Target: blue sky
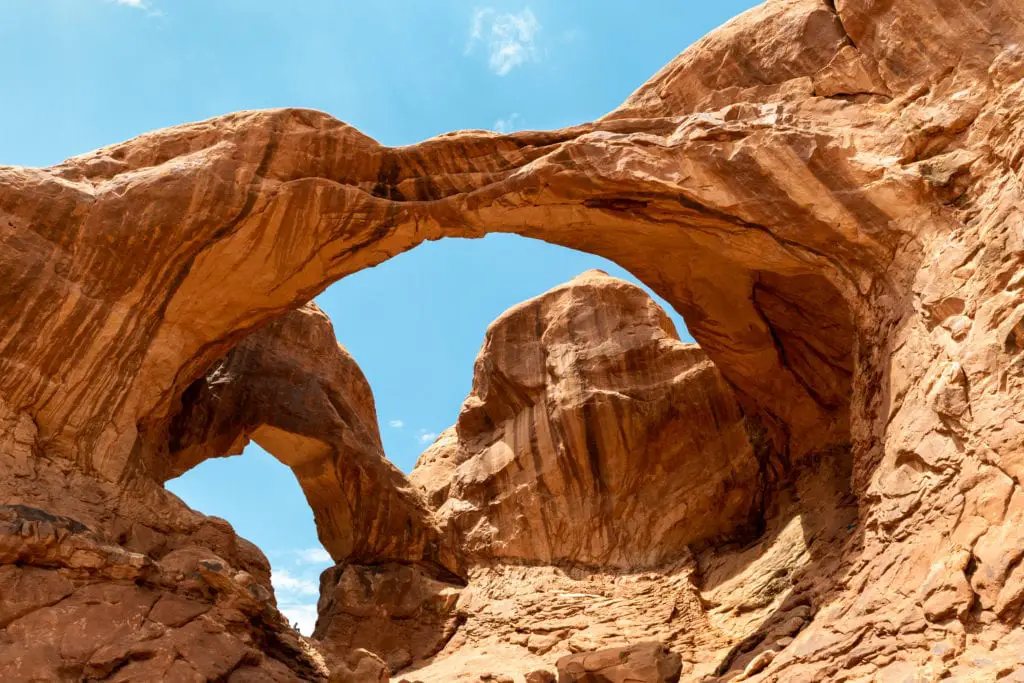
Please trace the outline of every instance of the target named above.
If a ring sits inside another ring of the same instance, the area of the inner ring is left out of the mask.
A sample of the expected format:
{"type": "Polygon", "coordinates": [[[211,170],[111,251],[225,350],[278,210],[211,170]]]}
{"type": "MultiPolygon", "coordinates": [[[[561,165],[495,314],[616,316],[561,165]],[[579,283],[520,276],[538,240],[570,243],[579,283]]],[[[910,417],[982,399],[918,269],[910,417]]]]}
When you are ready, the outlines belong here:
{"type": "MultiPolygon", "coordinates": [[[[157,128],[244,109],[295,105],[320,109],[353,124],[385,144],[404,145],[459,128],[506,130],[554,128],[590,120],[612,109],[670,59],[708,31],[756,3],[746,0],[517,1],[395,0],[384,2],[329,0],[0,0],[0,94],[0,164],[44,165],[157,128]]],[[[398,467],[408,471],[432,436],[453,423],[471,384],[473,363],[487,325],[505,309],[595,266],[626,278],[629,274],[600,258],[513,236],[492,236],[482,240],[448,240],[428,244],[335,284],[316,300],[333,319],[338,337],[361,365],[375,391],[385,450],[398,467]]],[[[314,620],[318,573],[330,562],[317,540],[312,516],[290,471],[255,447],[240,457],[208,462],[168,485],[193,508],[228,519],[242,535],[259,544],[273,564],[275,586],[284,611],[308,632],[314,620]]]]}

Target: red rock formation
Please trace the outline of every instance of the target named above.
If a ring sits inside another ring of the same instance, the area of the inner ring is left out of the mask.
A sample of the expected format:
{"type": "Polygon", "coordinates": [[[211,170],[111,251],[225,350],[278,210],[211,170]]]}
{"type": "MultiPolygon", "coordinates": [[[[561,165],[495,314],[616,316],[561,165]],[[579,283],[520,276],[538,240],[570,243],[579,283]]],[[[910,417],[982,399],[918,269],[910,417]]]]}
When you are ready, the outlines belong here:
{"type": "MultiPolygon", "coordinates": [[[[594,666],[573,669],[584,680],[648,680],[632,665],[619,667],[622,644],[660,637],[675,653],[668,658],[692,680],[734,669],[762,666],[780,644],[804,627],[809,611],[802,598],[816,590],[856,512],[849,495],[848,453],[844,450],[807,460],[795,478],[775,482],[767,496],[765,435],[749,429],[729,389],[698,347],[680,342],[665,313],[640,288],[594,270],[509,310],[490,326],[475,366],[473,389],[454,428],[447,430],[423,455],[409,478],[425,490],[449,545],[468,566],[468,584],[447,616],[459,615],[464,622],[439,655],[409,674],[426,683],[473,679],[486,657],[502,662],[504,674],[526,674],[544,662],[594,662],[594,666]],[[755,549],[725,541],[749,542],[762,524],[767,527],[755,549]],[[570,655],[598,650],[594,657],[570,655]]],[[[358,644],[390,654],[396,646],[378,634],[407,634],[406,611],[392,609],[393,598],[376,599],[377,614],[389,617],[376,623],[377,642],[358,644]]],[[[365,614],[321,602],[321,619],[357,632],[365,614]]],[[[649,669],[663,660],[650,656],[649,669]]]]}
{"type": "Polygon", "coordinates": [[[739,407],[717,371],[697,345],[681,343],[667,315],[638,287],[593,270],[513,308],[490,325],[474,370],[473,390],[460,412],[455,439],[444,437],[426,452],[409,478],[428,491],[451,544],[471,562],[518,561],[536,564],[578,563],[596,567],[630,569],[658,566],[684,555],[690,546],[737,531],[760,513],[762,477],[739,407]]]}
{"type": "Polygon", "coordinates": [[[380,656],[392,671],[398,671],[435,655],[449,642],[463,620],[455,609],[462,585],[451,583],[451,577],[434,577],[421,566],[392,563],[370,565],[340,564],[325,571],[321,577],[321,595],[318,607],[319,616],[314,636],[330,661],[341,660],[354,649],[365,649],[380,656]]]}
{"type": "MultiPolygon", "coordinates": [[[[456,429],[447,431],[423,456],[410,477],[432,499],[446,548],[469,570],[469,588],[429,575],[421,568],[388,563],[372,566],[340,565],[323,574],[316,637],[332,660],[359,646],[381,655],[395,672],[417,663],[416,675],[444,681],[458,675],[458,658],[481,656],[491,645],[504,648],[501,674],[526,673],[565,650],[573,636],[606,646],[622,635],[551,624],[550,599],[558,589],[581,596],[572,604],[562,604],[555,612],[580,614],[598,605],[593,592],[616,593],[614,573],[656,568],[690,558],[690,548],[748,531],[761,513],[763,474],[733,394],[698,347],[680,342],[667,315],[638,287],[594,270],[507,311],[490,326],[475,366],[473,391],[464,404],[456,429]],[[532,607],[488,615],[488,604],[505,602],[513,594],[533,603],[532,607]],[[552,584],[551,565],[602,573],[602,578],[577,576],[552,584]],[[441,654],[425,668],[423,662],[440,650],[441,654]]],[[[676,590],[667,582],[646,585],[647,594],[624,586],[625,605],[605,616],[640,620],[627,634],[636,637],[663,619],[658,603],[674,604],[676,590]],[[655,606],[653,617],[641,614],[655,606]]]]}
{"type": "MultiPolygon", "coordinates": [[[[769,437],[774,486],[806,480],[847,445],[857,519],[816,529],[810,514],[772,520],[758,549],[724,548],[698,565],[712,570],[695,584],[719,600],[705,616],[733,643],[717,674],[789,681],[915,677],[994,678],[1022,667],[1021,607],[1024,602],[1024,406],[1021,159],[1024,130],[1024,6],[1015,0],[968,3],[949,0],[774,0],[741,16],[685,52],[601,121],[560,131],[503,135],[467,131],[399,149],[386,148],[324,114],[293,110],[242,113],[158,132],[44,169],[0,168],[0,484],[6,501],[77,521],[101,540],[162,561],[160,549],[195,542],[258,579],[260,559],[228,531],[165,500],[159,486],[171,428],[183,393],[248,333],[308,300],[330,282],[432,238],[510,231],[607,256],[637,275],[676,307],[749,416],[769,437]],[[762,570],[791,560],[801,568],[793,578],[762,570]],[[734,600],[737,595],[756,602],[753,612],[734,600]]],[[[8,654],[29,641],[43,647],[30,661],[52,661],[57,644],[16,621],[5,626],[8,654]]],[[[20,539],[15,568],[51,572],[51,552],[20,539]]],[[[274,632],[248,621],[256,652],[278,653],[274,632]]],[[[98,652],[90,646],[64,652],[78,676],[98,652]]],[[[131,579],[113,578],[119,590],[134,591],[131,579]]],[[[108,582],[87,570],[78,580],[108,582]]]]}
{"type": "Polygon", "coordinates": [[[559,679],[567,683],[629,683],[633,681],[643,681],[653,683],[676,683],[679,679],[681,671],[679,655],[668,652],[662,644],[647,642],[631,646],[565,656],[558,661],[559,679]]]}
{"type": "MultiPolygon", "coordinates": [[[[320,655],[288,626],[274,606],[267,563],[258,550],[236,537],[228,524],[190,512],[177,498],[154,491],[147,500],[136,490],[128,493],[83,487],[73,480],[63,494],[81,496],[88,491],[96,504],[117,520],[119,503],[163,503],[152,511],[174,530],[168,534],[137,520],[116,539],[109,539],[76,520],[22,504],[0,506],[0,679],[7,681],[50,681],[253,680],[286,682],[324,679],[327,672],[320,655]],[[144,541],[160,543],[144,552],[128,550],[144,541]]],[[[35,469],[56,492],[62,472],[40,465],[35,469]]],[[[18,500],[20,496],[5,489],[4,500],[18,500]]]]}
{"type": "MultiPolygon", "coordinates": [[[[337,343],[329,318],[312,303],[284,315],[247,337],[182,394],[182,406],[170,426],[169,454],[156,462],[161,466],[160,481],[180,474],[209,458],[239,454],[251,438],[293,470],[313,510],[321,542],[337,562],[379,562],[387,560],[440,562],[442,558],[429,510],[404,476],[383,455],[372,392],[362,372],[344,348],[337,343]]],[[[453,557],[445,557],[450,566],[455,564],[453,557]]]]}
{"type": "MultiPolygon", "coordinates": [[[[209,458],[239,453],[251,436],[293,469],[314,510],[321,539],[339,561],[398,559],[441,571],[438,537],[428,510],[404,476],[383,458],[371,390],[351,357],[337,344],[328,318],[313,305],[305,305],[249,335],[185,392],[162,451],[149,470],[112,484],[32,454],[32,425],[26,424],[12,453],[11,478],[0,479],[9,529],[0,539],[0,566],[4,571],[4,618],[7,640],[0,642],[0,677],[4,680],[79,680],[83,676],[94,679],[159,680],[196,675],[204,679],[315,680],[329,672],[319,651],[293,631],[275,609],[267,561],[255,547],[236,536],[228,523],[193,512],[157,483],[209,458]],[[85,624],[78,650],[67,650],[62,633],[71,621],[85,624]],[[128,625],[110,633],[99,625],[107,619],[128,625]]],[[[368,665],[351,662],[348,648],[330,661],[336,678],[368,665]]]]}

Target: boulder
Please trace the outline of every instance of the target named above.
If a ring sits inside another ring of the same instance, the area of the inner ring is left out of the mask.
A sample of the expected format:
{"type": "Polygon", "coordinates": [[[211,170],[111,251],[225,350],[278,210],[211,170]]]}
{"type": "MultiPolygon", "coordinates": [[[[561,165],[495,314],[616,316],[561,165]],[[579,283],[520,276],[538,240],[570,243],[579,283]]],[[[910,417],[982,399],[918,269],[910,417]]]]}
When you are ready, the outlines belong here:
{"type": "Polygon", "coordinates": [[[663,644],[655,642],[643,642],[627,646],[574,654],[560,658],[557,663],[559,683],[678,683],[681,671],[681,659],[679,655],[668,650],[663,644]]]}

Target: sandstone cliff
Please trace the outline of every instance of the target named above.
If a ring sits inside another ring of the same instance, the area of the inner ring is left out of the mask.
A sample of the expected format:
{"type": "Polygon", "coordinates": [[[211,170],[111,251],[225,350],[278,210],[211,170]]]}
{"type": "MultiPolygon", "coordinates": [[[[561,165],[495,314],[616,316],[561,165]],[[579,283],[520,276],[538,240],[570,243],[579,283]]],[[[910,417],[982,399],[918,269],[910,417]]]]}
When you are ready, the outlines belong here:
{"type": "Polygon", "coordinates": [[[459,558],[467,583],[430,575],[425,568],[392,563],[340,564],[323,575],[316,637],[332,661],[359,647],[377,653],[396,671],[416,664],[409,676],[426,681],[476,680],[482,660],[490,658],[501,675],[530,673],[573,651],[618,645],[624,640],[658,636],[687,649],[687,663],[710,660],[710,652],[697,656],[680,630],[700,626],[711,633],[691,583],[696,565],[691,550],[753,535],[763,518],[765,476],[732,391],[697,345],[681,343],[666,313],[638,287],[593,270],[507,311],[490,326],[474,369],[473,391],[465,402],[457,424],[426,451],[410,476],[434,505],[442,546],[459,558]],[[686,613],[666,621],[679,604],[686,613]]]}
{"type": "Polygon", "coordinates": [[[473,390],[462,408],[453,438],[443,436],[421,459],[409,478],[423,487],[439,510],[439,523],[451,544],[472,561],[506,560],[542,564],[574,563],[611,569],[644,569],[681,557],[688,548],[747,526],[760,514],[762,475],[740,411],[730,389],[697,345],[681,343],[667,315],[639,288],[594,270],[506,312],[490,326],[474,369],[473,390]]]}
{"type": "Polygon", "coordinates": [[[856,516],[856,503],[850,492],[849,449],[832,449],[807,458],[799,470],[774,474],[767,435],[744,416],[731,390],[698,346],[680,342],[666,314],[640,288],[593,270],[507,311],[489,327],[474,369],[473,387],[456,424],[425,451],[410,476],[434,507],[443,542],[462,558],[467,585],[410,583],[407,569],[374,568],[372,578],[357,580],[359,568],[345,567],[346,579],[328,578],[317,635],[328,649],[339,642],[378,651],[395,668],[415,665],[402,676],[426,682],[476,681],[489,662],[496,673],[514,676],[557,669],[570,680],[677,680],[653,674],[672,661],[688,680],[741,674],[752,662],[758,667],[806,624],[811,613],[806,602],[835,567],[835,558],[856,516]],[[655,647],[622,648],[653,638],[675,652],[663,660],[655,647]],[[432,643],[430,660],[409,653],[408,642],[432,643]],[[371,615],[371,606],[376,641],[353,636],[371,615]],[[412,617],[433,639],[412,638],[406,621],[412,617]]]}
{"type": "MultiPolygon", "coordinates": [[[[624,266],[670,302],[733,391],[751,432],[763,435],[760,457],[772,495],[760,541],[699,551],[692,565],[651,575],[684,596],[660,621],[667,632],[692,605],[725,636],[698,643],[708,631],[692,626],[672,643],[699,675],[778,681],[933,678],[1003,680],[1021,669],[1024,592],[1024,314],[1021,151],[1024,134],[1024,6],[1015,0],[967,3],[949,0],[770,0],[693,45],[602,120],[554,132],[458,132],[404,148],[386,148],[325,114],[300,110],[245,112],[157,132],[43,169],[0,167],[0,483],[10,519],[2,566],[20,594],[38,595],[3,625],[4,676],[131,678],[129,667],[185,666],[213,679],[267,666],[293,679],[313,676],[317,669],[264,610],[250,585],[265,585],[266,561],[225,526],[188,511],[163,491],[173,430],[187,392],[250,333],[309,300],[331,282],[430,239],[508,231],[600,254],[624,266]],[[234,605],[161,633],[160,639],[189,628],[228,635],[231,654],[209,668],[199,651],[170,660],[141,636],[156,599],[196,573],[234,605]],[[60,624],[113,623],[104,606],[130,610],[128,640],[57,638],[60,624]],[[172,557],[174,550],[196,546],[220,558],[172,557]],[[134,576],[129,567],[161,565],[150,578],[134,576]]],[[[463,600],[496,619],[577,599],[576,578],[545,567],[508,567],[509,572],[551,571],[533,595],[514,594],[468,567],[463,600]]],[[[626,607],[654,594],[640,579],[609,574],[602,595],[626,607]]],[[[566,623],[555,620],[523,635],[540,652],[566,623]]],[[[399,516],[419,517],[410,489],[398,480],[399,516]]],[[[352,529],[352,549],[373,549],[374,534],[352,529]]]]}

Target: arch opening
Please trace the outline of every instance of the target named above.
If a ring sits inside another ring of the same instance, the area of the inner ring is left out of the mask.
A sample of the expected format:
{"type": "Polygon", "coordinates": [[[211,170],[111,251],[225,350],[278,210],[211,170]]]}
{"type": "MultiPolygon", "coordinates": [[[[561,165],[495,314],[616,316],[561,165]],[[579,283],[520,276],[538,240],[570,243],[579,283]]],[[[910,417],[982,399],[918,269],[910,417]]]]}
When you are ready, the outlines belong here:
{"type": "Polygon", "coordinates": [[[317,617],[316,605],[319,593],[319,575],[334,563],[318,539],[313,512],[291,469],[255,444],[250,444],[236,457],[209,459],[165,483],[165,487],[180,498],[193,509],[228,521],[238,535],[255,544],[265,554],[271,570],[270,578],[278,609],[297,630],[307,636],[312,635],[317,617]]]}
{"type": "MultiPolygon", "coordinates": [[[[170,422],[168,448],[146,467],[164,481],[207,459],[237,452],[251,438],[293,469],[315,513],[324,545],[337,560],[375,561],[383,557],[405,561],[427,560],[458,574],[460,561],[447,555],[433,533],[407,530],[430,527],[422,505],[399,471],[386,461],[381,436],[391,424],[378,422],[375,399],[367,380],[351,355],[337,345],[331,321],[317,306],[307,305],[286,313],[244,339],[183,392],[180,409],[170,422]],[[387,500],[367,506],[354,503],[364,495],[383,492],[387,500]],[[382,526],[378,514],[382,508],[391,520],[382,526]]],[[[681,299],[678,279],[672,286],[644,271],[668,295],[681,302],[712,361],[741,359],[742,367],[715,364],[736,394],[749,434],[756,434],[763,505],[776,489],[788,484],[792,462],[808,454],[848,445],[853,325],[841,294],[820,276],[750,272],[745,279],[723,277],[722,291],[682,291],[688,298],[681,299]],[[794,409],[785,388],[797,386],[806,400],[794,409]],[[762,395],[753,394],[742,381],[753,376],[764,385],[762,395]],[[781,366],[789,379],[757,375],[781,366]],[[730,312],[749,310],[750,318],[729,319],[730,312]],[[742,330],[736,338],[728,332],[742,330]]],[[[436,434],[445,424],[418,432],[436,434]]]]}
{"type": "MultiPolygon", "coordinates": [[[[328,316],[311,304],[285,314],[245,338],[184,392],[181,411],[172,419],[168,473],[183,472],[207,458],[225,455],[250,438],[292,469],[315,516],[320,537],[337,563],[325,573],[318,637],[340,653],[359,646],[383,653],[392,667],[402,669],[438,651],[460,625],[450,611],[450,592],[464,586],[475,560],[467,556],[459,520],[438,526],[434,516],[452,488],[449,483],[441,496],[414,476],[413,484],[387,463],[380,433],[388,428],[389,416],[379,421],[369,383],[349,353],[338,347],[328,316]],[[396,584],[425,602],[424,614],[441,614],[439,619],[401,617],[420,628],[413,634],[401,631],[398,641],[360,641],[360,632],[391,633],[394,621],[372,629],[356,629],[349,615],[352,609],[399,609],[390,602],[396,584]],[[410,638],[424,644],[411,654],[400,643],[410,638]],[[353,598],[353,586],[375,587],[353,598]],[[336,604],[354,600],[363,607],[336,604]]],[[[792,478],[792,453],[779,448],[769,432],[773,425],[737,392],[740,401],[732,418],[720,413],[713,420],[737,420],[742,440],[724,443],[727,450],[751,449],[751,465],[760,472],[752,489],[735,479],[725,485],[746,491],[751,503],[746,521],[718,529],[697,544],[683,534],[684,545],[701,552],[714,548],[722,554],[705,587],[709,594],[760,561],[743,544],[765,532],[767,540],[784,537],[792,520],[805,529],[803,541],[810,549],[830,523],[818,524],[809,514],[849,522],[850,494],[842,475],[822,475],[837,501],[816,501],[814,509],[799,505],[801,482],[792,478]]],[[[830,326],[833,336],[823,341],[805,307],[810,299],[833,315],[846,309],[838,292],[813,277],[757,273],[744,304],[752,306],[786,365],[820,407],[841,413],[848,407],[851,366],[845,345],[852,334],[852,322],[841,319],[830,326]]],[[[485,435],[503,417],[469,417],[492,412],[469,406],[480,397],[469,396],[456,427],[460,443],[479,438],[516,450],[514,437],[485,435]]],[[[510,556],[505,548],[505,561],[533,563],[608,562],[593,555],[560,555],[557,548],[533,557],[536,547],[510,556]]],[[[818,462],[809,469],[828,473],[843,469],[843,458],[833,462],[832,455],[850,452],[845,444],[797,455],[818,462]]],[[[599,425],[618,411],[589,413],[585,405],[581,424],[599,425]]],[[[665,553],[650,556],[653,567],[683,556],[670,542],[665,553]]],[[[623,569],[644,565],[637,554],[617,558],[623,569]]],[[[409,253],[407,258],[455,243],[447,240],[409,253]]],[[[719,323],[711,317],[696,320],[705,334],[719,323]]],[[[430,447],[427,452],[447,449],[451,436],[430,447]]],[[[587,436],[584,449],[596,452],[601,448],[587,436]]],[[[725,300],[716,309],[703,300],[704,310],[729,310],[725,300]]],[[[611,304],[600,298],[584,304],[599,308],[611,304]]],[[[368,273],[386,279],[387,265],[368,273]]],[[[377,307],[387,308],[387,302],[369,295],[377,307]]],[[[767,623],[780,617],[769,612],[761,615],[767,623]]],[[[531,397],[526,403],[533,405],[551,406],[531,397]]],[[[319,300],[330,309],[329,292],[319,300]]],[[[495,327],[488,327],[485,349],[495,327]]],[[[339,319],[339,331],[350,326],[339,319]]],[[[466,242],[474,248],[487,242],[466,242]]]]}

